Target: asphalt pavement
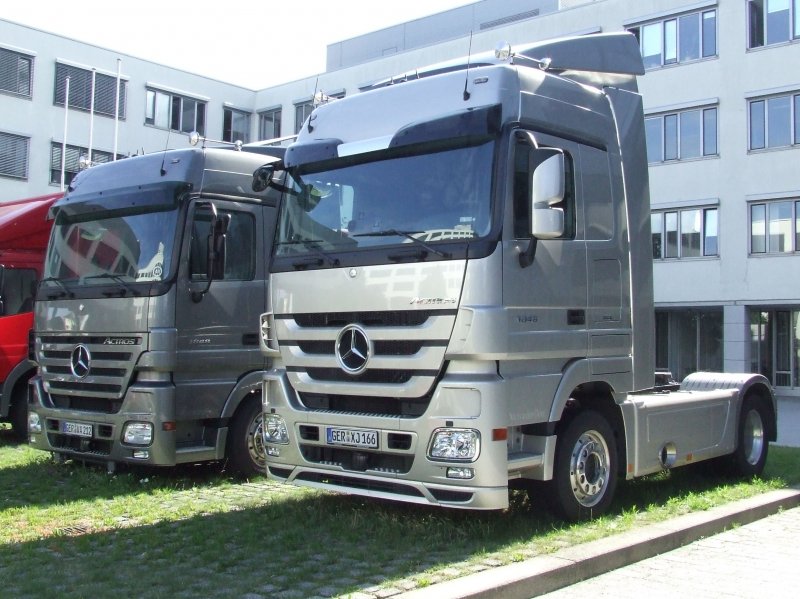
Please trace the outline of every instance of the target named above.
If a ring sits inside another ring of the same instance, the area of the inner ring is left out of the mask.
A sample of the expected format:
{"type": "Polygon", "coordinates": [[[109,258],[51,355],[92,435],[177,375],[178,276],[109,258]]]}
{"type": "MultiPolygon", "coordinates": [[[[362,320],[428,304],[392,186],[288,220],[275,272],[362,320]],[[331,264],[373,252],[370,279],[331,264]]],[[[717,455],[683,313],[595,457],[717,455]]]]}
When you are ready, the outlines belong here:
{"type": "MultiPolygon", "coordinates": [[[[800,487],[775,491],[702,512],[691,513],[671,520],[519,562],[393,596],[408,599],[528,599],[534,597],[561,599],[583,596],[619,599],[640,599],[644,594],[649,599],[699,596],[705,599],[779,598],[797,597],[800,584],[800,487]]],[[[800,447],[800,398],[778,398],[778,445],[800,447]]]]}

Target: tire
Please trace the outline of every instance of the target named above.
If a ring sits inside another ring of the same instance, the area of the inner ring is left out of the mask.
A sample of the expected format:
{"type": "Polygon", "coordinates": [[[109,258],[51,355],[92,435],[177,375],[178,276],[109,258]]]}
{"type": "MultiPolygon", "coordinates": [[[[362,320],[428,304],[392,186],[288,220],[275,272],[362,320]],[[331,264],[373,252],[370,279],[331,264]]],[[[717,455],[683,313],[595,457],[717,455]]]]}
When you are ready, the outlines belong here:
{"type": "Polygon", "coordinates": [[[256,396],[247,400],[237,409],[228,433],[227,450],[228,464],[234,472],[244,477],[248,477],[266,474],[266,454],[262,436],[263,418],[260,396],[256,396]]]}
{"type": "Polygon", "coordinates": [[[18,385],[12,394],[11,399],[11,404],[9,408],[9,419],[11,423],[13,434],[15,439],[21,442],[27,441],[28,435],[28,410],[26,390],[26,385],[18,385]]]}
{"type": "Polygon", "coordinates": [[[574,522],[595,518],[606,512],[612,502],[618,478],[617,450],[613,431],[606,418],[595,410],[587,410],[579,413],[566,424],[557,441],[553,477],[546,486],[546,497],[551,510],[562,519],[574,522]]]}
{"type": "Polygon", "coordinates": [[[737,446],[731,457],[730,463],[734,474],[747,478],[758,476],[762,473],[767,459],[769,445],[767,431],[768,423],[772,417],[763,399],[754,395],[748,395],[743,400],[739,418],[737,434],[737,446]]]}

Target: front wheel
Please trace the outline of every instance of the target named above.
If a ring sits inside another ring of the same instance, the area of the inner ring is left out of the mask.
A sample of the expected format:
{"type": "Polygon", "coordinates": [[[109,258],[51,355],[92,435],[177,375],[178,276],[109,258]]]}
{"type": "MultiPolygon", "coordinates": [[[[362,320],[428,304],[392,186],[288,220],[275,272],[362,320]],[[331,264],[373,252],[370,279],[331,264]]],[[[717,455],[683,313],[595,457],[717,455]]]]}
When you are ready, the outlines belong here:
{"type": "Polygon", "coordinates": [[[227,454],[230,466],[238,474],[245,477],[266,474],[266,453],[263,438],[263,415],[260,397],[252,397],[244,402],[236,412],[228,433],[227,454]]]}
{"type": "Polygon", "coordinates": [[[592,409],[579,413],[569,421],[559,436],[556,448],[553,478],[547,485],[547,497],[550,507],[556,514],[569,521],[587,520],[603,514],[612,502],[617,480],[617,451],[613,432],[605,417],[592,409]]]}
{"type": "Polygon", "coordinates": [[[731,464],[735,473],[743,477],[752,477],[760,475],[763,471],[767,459],[768,449],[768,438],[766,432],[767,423],[770,416],[763,400],[757,396],[749,395],[743,399],[738,425],[737,448],[731,456],[731,464]]]}

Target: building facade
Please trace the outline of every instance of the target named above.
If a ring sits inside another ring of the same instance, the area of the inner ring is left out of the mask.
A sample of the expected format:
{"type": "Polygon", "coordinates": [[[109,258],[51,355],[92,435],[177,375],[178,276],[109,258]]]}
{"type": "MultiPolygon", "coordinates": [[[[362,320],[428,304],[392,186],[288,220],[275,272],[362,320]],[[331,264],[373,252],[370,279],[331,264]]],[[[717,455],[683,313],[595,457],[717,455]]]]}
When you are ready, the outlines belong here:
{"type": "Polygon", "coordinates": [[[369,84],[420,66],[493,49],[499,40],[522,44],[559,36],[628,30],[637,35],[647,71],[639,82],[644,99],[650,173],[657,334],[656,363],[679,378],[695,370],[755,371],[767,375],[781,395],[800,395],[800,192],[800,70],[800,0],[485,0],[328,46],[326,73],[261,90],[250,90],[5,21],[0,20],[0,202],[55,191],[81,168],[81,155],[92,162],[187,145],[189,132],[196,130],[210,139],[254,141],[294,134],[311,112],[317,93],[333,98],[356,93],[369,84]]]}

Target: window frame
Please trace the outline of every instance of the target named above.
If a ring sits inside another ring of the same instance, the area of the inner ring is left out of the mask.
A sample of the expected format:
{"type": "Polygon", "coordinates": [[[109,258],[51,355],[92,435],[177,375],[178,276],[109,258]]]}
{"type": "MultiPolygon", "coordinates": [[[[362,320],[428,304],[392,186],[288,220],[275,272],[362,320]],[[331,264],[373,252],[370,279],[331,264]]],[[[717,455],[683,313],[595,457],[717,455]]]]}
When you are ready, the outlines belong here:
{"type": "MultiPolygon", "coordinates": [[[[73,179],[82,170],[78,164],[81,156],[88,156],[88,147],[79,146],[74,144],[66,144],[67,156],[64,167],[65,176],[63,181],[67,186],[73,179]]],[[[52,185],[60,185],[61,181],[61,160],[62,142],[51,142],[50,157],[50,174],[49,183],[52,185]]],[[[95,164],[101,164],[113,161],[113,152],[96,149],[92,148],[92,162],[95,164]]],[[[117,153],[117,160],[123,157],[117,153]]]]}
{"type": "Polygon", "coordinates": [[[3,64],[7,59],[8,63],[9,85],[13,76],[12,70],[16,70],[16,80],[15,89],[11,89],[11,86],[3,87],[2,79],[0,79],[0,93],[6,94],[22,98],[32,99],[34,67],[35,67],[35,56],[11,49],[0,46],[0,64],[3,64]],[[20,69],[20,64],[27,64],[26,84],[20,85],[22,79],[20,69]],[[10,63],[16,59],[16,69],[10,63]],[[24,90],[25,86],[27,91],[20,91],[21,86],[24,90]]]}
{"type": "Polygon", "coordinates": [[[270,109],[264,110],[258,112],[259,121],[258,128],[258,139],[262,141],[281,137],[282,121],[282,107],[270,109]],[[267,135],[266,132],[268,129],[272,129],[272,134],[267,135]]]}
{"type": "Polygon", "coordinates": [[[641,22],[627,27],[628,31],[634,34],[638,40],[643,61],[646,70],[653,70],[681,64],[687,64],[719,57],[719,35],[718,8],[714,6],[682,13],[678,13],[654,20],[641,22]],[[690,17],[696,18],[696,56],[691,55],[687,44],[691,38],[687,37],[687,42],[682,41],[686,31],[685,27],[690,17]],[[713,35],[707,30],[705,19],[713,18],[713,35]],[[658,53],[645,54],[646,49],[650,49],[651,44],[659,46],[658,53]],[[707,47],[713,42],[713,52],[707,47]],[[658,57],[657,63],[653,57],[658,57]],[[713,17],[706,16],[713,13],[713,17]]]}
{"type": "Polygon", "coordinates": [[[30,160],[30,144],[31,138],[26,136],[0,131],[0,142],[5,143],[6,139],[9,143],[9,156],[13,153],[15,155],[8,158],[0,160],[0,167],[4,167],[4,163],[8,163],[12,167],[16,162],[21,166],[21,172],[15,174],[11,168],[8,172],[0,171],[0,177],[23,181],[27,181],[29,176],[30,160]],[[23,147],[15,148],[11,146],[15,142],[21,143],[23,147]],[[17,156],[22,150],[25,156],[20,160],[17,156]]]}
{"type": "Polygon", "coordinates": [[[792,197],[770,200],[759,200],[748,203],[748,256],[769,256],[796,255],[800,250],[800,198],[792,197]],[[777,236],[788,242],[788,249],[773,249],[774,240],[777,236]],[[773,222],[778,223],[784,219],[789,223],[784,232],[772,233],[773,228],[779,229],[781,227],[773,227],[773,222]],[[789,211],[787,219],[778,218],[777,211],[783,203],[787,205],[789,211]],[[762,231],[758,234],[758,240],[754,233],[756,222],[762,223],[760,227],[762,231]],[[753,218],[756,212],[760,213],[758,219],[753,218]]]}
{"type": "Polygon", "coordinates": [[[756,152],[791,148],[800,146],[800,89],[791,92],[761,96],[755,96],[747,99],[747,127],[748,137],[747,144],[748,152],[756,152]],[[778,107],[778,102],[783,100],[787,102],[788,118],[784,124],[786,129],[782,135],[782,139],[788,139],[788,143],[777,142],[773,144],[769,141],[775,132],[772,121],[777,115],[777,108],[771,111],[770,106],[778,107]]]}
{"type": "Polygon", "coordinates": [[[295,126],[294,133],[297,134],[301,131],[303,125],[313,111],[314,107],[313,97],[312,99],[296,102],[294,103],[295,109],[295,126]]]}
{"type": "Polygon", "coordinates": [[[658,158],[654,159],[654,147],[647,143],[647,160],[649,165],[666,164],[690,160],[712,159],[719,156],[719,112],[718,105],[714,104],[645,115],[645,131],[646,141],[657,131],[652,127],[655,122],[660,122],[658,133],[658,158]],[[689,153],[690,148],[684,142],[690,138],[684,127],[689,125],[689,119],[696,115],[699,128],[699,133],[696,146],[697,154],[689,153]],[[712,119],[707,118],[712,112],[716,116],[712,119]]]}
{"type": "Polygon", "coordinates": [[[651,211],[651,221],[652,257],[654,262],[680,260],[711,259],[720,257],[720,246],[719,205],[698,205],[675,208],[656,209],[651,211]],[[697,212],[699,217],[699,223],[696,231],[692,231],[692,235],[698,235],[699,243],[696,254],[686,254],[684,241],[687,234],[683,230],[686,219],[693,212],[697,212]],[[658,232],[656,228],[656,221],[658,221],[658,232]],[[715,234],[711,234],[712,226],[715,234]]]}
{"type": "Polygon", "coordinates": [[[78,66],[64,62],[56,62],[55,68],[53,94],[53,105],[63,107],[67,101],[66,94],[66,77],[70,78],[69,108],[85,112],[92,112],[93,103],[93,114],[114,119],[115,115],[121,120],[126,120],[127,92],[127,80],[119,77],[118,113],[114,107],[117,96],[117,77],[97,70],[78,66]],[[92,76],[93,72],[95,80],[93,101],[92,98],[92,76]]]}
{"type": "Polygon", "coordinates": [[[243,143],[249,143],[250,139],[250,126],[251,112],[226,106],[223,109],[223,132],[222,141],[231,143],[239,141],[243,143]],[[244,120],[244,126],[241,132],[237,131],[237,117],[244,120]],[[240,132],[241,136],[237,137],[240,132]]]}
{"type": "MultiPolygon", "coordinates": [[[[770,35],[769,3],[775,0],[747,0],[746,12],[747,34],[747,50],[754,50],[800,41],[800,0],[786,0],[788,5],[786,26],[788,30],[788,37],[781,36],[771,40],[770,35]]],[[[776,27],[774,21],[772,27],[776,27]]]]}
{"type": "Polygon", "coordinates": [[[190,134],[195,131],[201,135],[205,135],[208,103],[206,100],[174,92],[154,86],[147,85],[146,90],[145,115],[144,125],[186,134],[190,134]],[[193,103],[194,116],[192,127],[187,127],[184,122],[184,118],[187,113],[187,106],[189,102],[193,103]],[[168,110],[165,116],[163,110],[168,110]],[[202,110],[197,109],[202,106],[202,110]]]}

